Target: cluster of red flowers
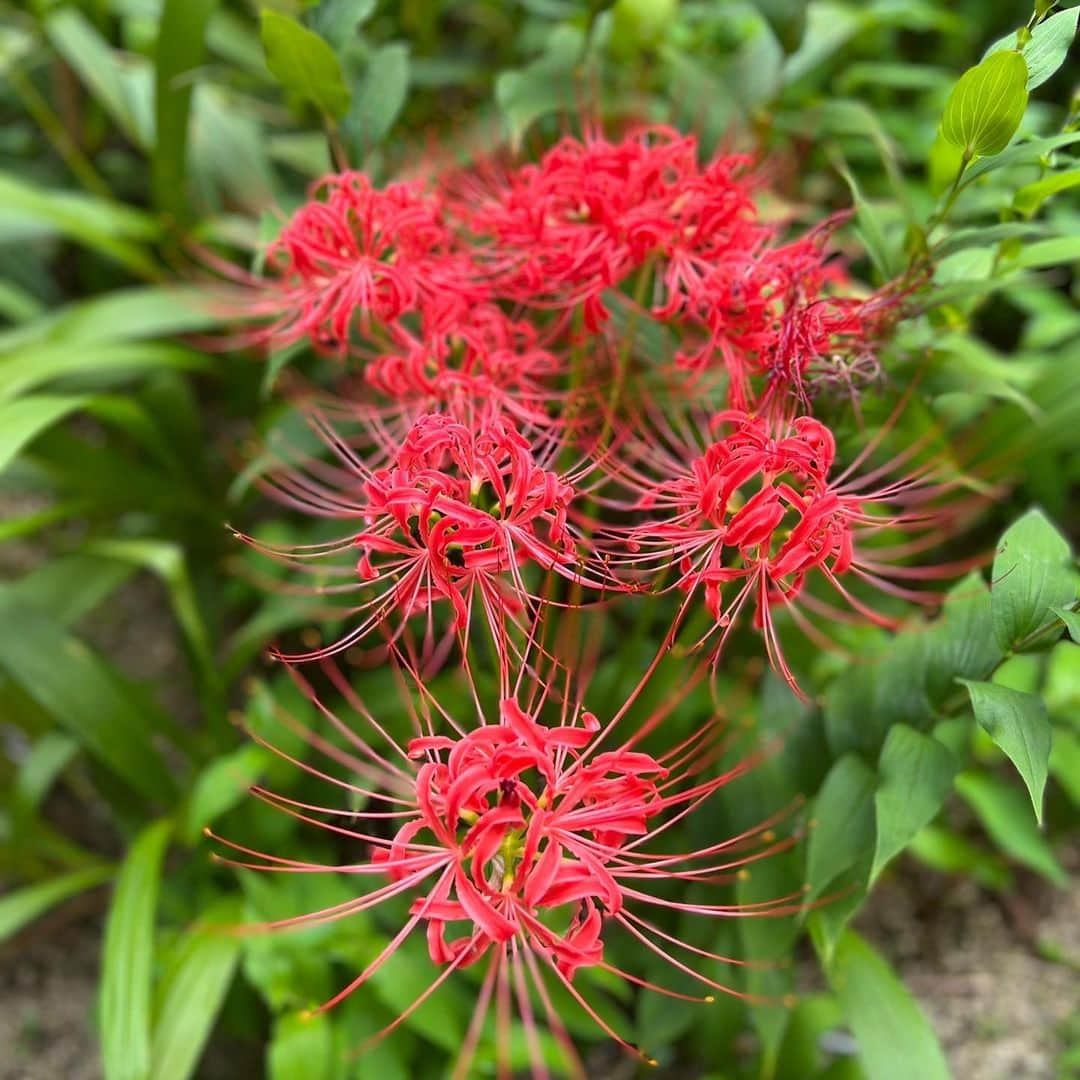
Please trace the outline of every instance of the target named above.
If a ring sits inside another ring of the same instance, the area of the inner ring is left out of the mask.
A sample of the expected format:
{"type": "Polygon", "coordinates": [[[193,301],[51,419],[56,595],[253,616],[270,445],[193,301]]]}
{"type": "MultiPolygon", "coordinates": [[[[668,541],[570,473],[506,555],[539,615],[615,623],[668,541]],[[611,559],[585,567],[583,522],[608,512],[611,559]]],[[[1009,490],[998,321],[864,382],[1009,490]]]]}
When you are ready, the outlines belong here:
{"type": "MultiPolygon", "coordinates": [[[[422,999],[458,968],[492,957],[462,1061],[478,1043],[487,1002],[514,996],[532,1041],[537,1002],[573,1060],[572,1048],[544,987],[546,971],[610,1032],[573,984],[579,967],[605,966],[601,931],[614,921],[651,951],[713,989],[717,985],[671,953],[668,944],[716,960],[629,909],[628,900],[717,916],[736,912],[719,904],[680,905],[644,891],[653,879],[711,880],[770,849],[769,826],[695,852],[665,855],[642,848],[734,777],[716,770],[715,723],[658,757],[638,748],[682,696],[619,743],[612,733],[691,614],[705,619],[705,632],[691,642],[713,665],[747,609],[776,671],[798,692],[800,687],[781,649],[781,617],[817,639],[837,617],[885,620],[863,595],[867,586],[908,598],[906,558],[932,545],[955,512],[942,497],[950,491],[911,445],[886,464],[867,465],[881,438],[873,439],[838,473],[835,436],[810,411],[816,367],[866,357],[896,311],[889,293],[859,299],[826,249],[833,222],[788,242],[755,209],[756,172],[747,157],[721,155],[703,163],[695,138],[647,127],[620,138],[565,138],[536,162],[515,167],[500,160],[432,182],[375,186],[358,172],[325,178],[272,245],[254,305],[262,339],[277,346],[302,341],[342,362],[335,391],[306,393],[301,407],[323,446],[267,478],[267,487],[287,504],[337,524],[342,535],[300,547],[257,546],[312,574],[344,630],[332,645],[282,659],[320,662],[370,735],[323,709],[349,749],[332,751],[312,733],[311,745],[347,767],[355,780],[340,785],[382,808],[353,812],[372,832],[342,831],[372,846],[370,861],[336,868],[386,882],[348,905],[293,921],[339,917],[402,894],[413,896],[406,925],[339,998],[363,983],[415,928],[425,926],[431,959],[443,970],[422,999]],[[550,613],[671,590],[682,595],[654,662],[617,714],[600,720],[584,708],[585,679],[573,680],[538,641],[550,613]],[[466,723],[427,696],[423,678],[458,649],[469,679],[475,602],[498,658],[499,700],[466,723]],[[396,741],[327,658],[365,644],[412,677],[412,738],[396,741]],[[560,710],[554,727],[540,717],[545,708],[560,710]],[[384,818],[395,822],[390,836],[373,829],[384,818]]],[[[306,819],[319,810],[263,793],[270,802],[306,819]]],[[[311,870],[307,864],[261,855],[263,866],[311,870]]],[[[786,910],[790,896],[763,910],[786,910]]]]}

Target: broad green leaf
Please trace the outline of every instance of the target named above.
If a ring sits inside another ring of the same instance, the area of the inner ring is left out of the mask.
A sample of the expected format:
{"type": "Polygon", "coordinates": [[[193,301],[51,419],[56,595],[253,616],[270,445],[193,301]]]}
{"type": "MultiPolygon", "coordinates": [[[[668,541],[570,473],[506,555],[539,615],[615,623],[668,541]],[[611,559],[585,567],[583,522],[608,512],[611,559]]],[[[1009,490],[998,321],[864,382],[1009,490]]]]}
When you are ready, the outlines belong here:
{"type": "Polygon", "coordinates": [[[349,108],[350,94],[345,84],[341,66],[334,51],[320,36],[290,17],[264,9],[261,14],[261,34],[269,70],[288,91],[316,106],[322,112],[339,120],[349,108]]]}
{"type": "Polygon", "coordinates": [[[875,879],[884,867],[937,813],[951,790],[957,764],[950,751],[934,738],[919,733],[900,723],[891,728],[884,744],[878,764],[880,782],[874,796],[876,823],[876,845],[870,880],[875,879]]]}
{"type": "Polygon", "coordinates": [[[73,6],[64,6],[45,19],[46,33],[56,49],[78,75],[93,95],[109,113],[124,135],[136,146],[145,149],[151,146],[153,138],[153,81],[150,65],[140,58],[123,55],[112,49],[85,15],[73,6]]]}
{"type": "Polygon", "coordinates": [[[1077,595],[1076,576],[1071,567],[1071,551],[1068,543],[1039,509],[1032,509],[1006,530],[997,547],[992,572],[991,608],[995,635],[1003,651],[1013,649],[1054,619],[1053,608],[1072,605],[1077,595]]]}
{"type": "Polygon", "coordinates": [[[1056,151],[1080,141],[1080,132],[1067,132],[1053,136],[1024,139],[1011,146],[1000,155],[974,163],[965,174],[961,187],[965,188],[987,173],[1009,167],[1036,164],[1056,151]]]}
{"type": "Polygon", "coordinates": [[[806,30],[807,18],[808,0],[754,0],[754,4],[762,13],[786,53],[793,53],[799,48],[806,30]]]}
{"type": "Polygon", "coordinates": [[[0,942],[4,942],[39,917],[65,900],[107,881],[115,871],[110,866],[93,866],[56,877],[50,880],[10,891],[0,898],[0,942]]]}
{"type": "Polygon", "coordinates": [[[300,1014],[286,1015],[276,1018],[267,1058],[267,1080],[295,1080],[298,1076],[308,1080],[336,1080],[337,1074],[333,1027],[327,1014],[311,1016],[300,1014]]]}
{"type": "Polygon", "coordinates": [[[1015,51],[1005,51],[993,54],[965,73],[954,88],[946,104],[941,126],[943,137],[968,158],[993,155],[1003,151],[1018,128],[1026,109],[1028,96],[1026,85],[1028,73],[1023,57],[1015,51]]]}
{"type": "Polygon", "coordinates": [[[227,925],[240,919],[240,906],[232,901],[224,901],[212,908],[198,927],[185,934],[174,947],[157,996],[159,1004],[155,1010],[151,1048],[149,1076],[154,1080],[185,1080],[194,1075],[205,1045],[223,1003],[239,959],[241,939],[228,931],[227,925]]]}
{"type": "Polygon", "coordinates": [[[951,1080],[943,1052],[931,1027],[918,1005],[886,961],[861,937],[849,930],[841,938],[828,971],[829,981],[858,1044],[858,1055],[868,1077],[881,1080],[951,1080]]]}
{"type": "Polygon", "coordinates": [[[158,231],[154,222],[142,212],[126,205],[80,193],[45,189],[37,184],[31,184],[9,173],[0,173],[0,239],[13,240],[43,236],[63,236],[114,260],[140,276],[159,277],[159,271],[142,244],[154,241],[158,231]]]}
{"type": "Polygon", "coordinates": [[[620,56],[633,56],[641,47],[653,46],[659,41],[677,16],[678,0],[616,0],[611,9],[612,24],[611,29],[611,43],[620,56]]]}
{"type": "Polygon", "coordinates": [[[1075,807],[1080,808],[1080,737],[1072,731],[1062,728],[1055,728],[1053,732],[1053,743],[1049,763],[1050,772],[1066,793],[1075,807]]]}
{"type": "Polygon", "coordinates": [[[941,195],[953,185],[964,167],[963,151],[946,139],[940,127],[928,152],[927,163],[927,177],[931,194],[941,195]]]}
{"type": "Polygon", "coordinates": [[[808,901],[820,897],[835,878],[850,867],[874,845],[873,801],[876,778],[872,770],[853,754],[845,754],[831,769],[815,801],[808,844],[807,867],[808,901]]]}
{"type": "Polygon", "coordinates": [[[154,948],[155,917],[164,856],[171,832],[171,823],[163,820],[146,826],[131,846],[118,875],[105,927],[102,966],[100,1008],[102,1055],[106,1080],[151,1080],[151,1053],[152,977],[155,963],[154,948]]]}
{"type": "MultiPolygon", "coordinates": [[[[1057,194],[1080,185],[1080,168],[1051,174],[1040,180],[1020,188],[1013,196],[1013,207],[1016,212],[1028,217],[1034,215],[1047,200],[1057,194]]],[[[1078,7],[1075,11],[1080,11],[1078,7]]]]}
{"type": "Polygon", "coordinates": [[[0,333],[0,350],[7,353],[38,345],[96,345],[108,342],[132,342],[210,328],[220,323],[221,317],[214,309],[214,295],[206,289],[171,284],[166,286],[142,286],[118,289],[62,307],[29,325],[25,325],[12,332],[0,333]]]}
{"type": "Polygon", "coordinates": [[[249,744],[216,758],[206,766],[193,783],[179,830],[180,839],[190,844],[196,842],[202,830],[220,816],[240,803],[248,794],[249,788],[266,768],[272,754],[261,746],[249,744]]]}
{"type": "Polygon", "coordinates": [[[132,569],[109,560],[79,553],[56,556],[44,562],[15,582],[0,584],[0,602],[11,602],[30,606],[44,613],[64,626],[69,626],[91,611],[131,577],[132,569]]]}
{"type": "Polygon", "coordinates": [[[181,219],[188,210],[186,160],[190,111],[193,88],[192,73],[202,64],[205,53],[205,35],[208,22],[219,0],[164,0],[158,31],[155,61],[155,141],[151,159],[151,190],[156,207],[169,213],[176,220],[181,219]]]}
{"type": "MultiPolygon", "coordinates": [[[[1080,9],[1074,6],[1051,16],[1035,26],[1020,51],[1028,67],[1027,90],[1032,90],[1041,85],[1054,75],[1065,61],[1071,44],[1075,36],[1080,9]]],[[[992,44],[986,52],[987,56],[1000,51],[1016,48],[1017,33],[1011,33],[992,44]]]]}
{"type": "Polygon", "coordinates": [[[152,742],[153,727],[117,676],[84,642],[66,632],[60,624],[28,605],[0,600],[0,669],[85,746],[87,751],[125,780],[132,788],[154,803],[167,798],[176,785],[152,742]]]}
{"type": "Polygon", "coordinates": [[[305,17],[307,25],[337,50],[344,46],[362,24],[374,13],[377,0],[321,0],[316,7],[309,9],[305,17]]]}
{"type": "Polygon", "coordinates": [[[1054,614],[1063,621],[1070,636],[1075,643],[1080,644],[1080,612],[1070,610],[1063,608],[1053,608],[1054,614]]]}
{"type": "Polygon", "coordinates": [[[1038,872],[1056,885],[1063,886],[1067,881],[1067,876],[1044,837],[1039,830],[1030,809],[1030,802],[1019,789],[988,773],[968,771],[956,778],[956,790],[972,808],[989,835],[1004,854],[1038,872]]]}
{"type": "Polygon", "coordinates": [[[1027,786],[1037,819],[1041,822],[1043,798],[1051,743],[1051,727],[1044,703],[1038,695],[987,682],[960,680],[967,688],[976,720],[1014,764],[1027,786]]]}
{"type": "Polygon", "coordinates": [[[1074,263],[1080,261],[1080,235],[1074,234],[1038,242],[1022,247],[1011,264],[1022,269],[1036,269],[1074,263]]]}
{"type": "Polygon", "coordinates": [[[548,37],[544,54],[522,69],[502,72],[495,80],[495,100],[507,120],[513,142],[518,145],[524,133],[535,120],[549,113],[572,104],[575,84],[574,72],[582,57],[585,46],[585,36],[576,26],[558,25],[548,37]]]}
{"type": "Polygon", "coordinates": [[[40,345],[17,351],[0,364],[0,401],[14,397],[36,387],[61,378],[70,378],[82,384],[106,376],[111,381],[159,369],[197,370],[211,366],[212,361],[206,356],[175,345],[150,343],[92,345],[84,348],[56,345],[40,345]]]}
{"type": "Polygon", "coordinates": [[[405,104],[409,86],[409,45],[397,42],[382,46],[371,54],[363,74],[354,88],[352,104],[341,128],[348,146],[357,161],[361,161],[389,132],[405,104]]]}
{"type": "Polygon", "coordinates": [[[969,876],[988,889],[999,891],[1010,888],[1012,880],[1009,870],[999,856],[976,845],[964,837],[940,826],[928,825],[915,836],[906,848],[909,853],[927,865],[944,873],[961,874],[969,876]]]}
{"type": "Polygon", "coordinates": [[[19,453],[21,449],[41,432],[84,404],[87,398],[79,396],[63,396],[39,395],[23,398],[0,404],[0,472],[19,453]]]}

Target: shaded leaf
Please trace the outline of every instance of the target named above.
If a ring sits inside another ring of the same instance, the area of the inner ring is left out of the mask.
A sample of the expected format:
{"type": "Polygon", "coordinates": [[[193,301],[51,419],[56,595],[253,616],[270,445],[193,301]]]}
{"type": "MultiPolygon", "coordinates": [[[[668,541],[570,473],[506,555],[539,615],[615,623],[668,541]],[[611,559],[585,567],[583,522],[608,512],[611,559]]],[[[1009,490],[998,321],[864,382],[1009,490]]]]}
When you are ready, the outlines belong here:
{"type": "Polygon", "coordinates": [[[936,815],[951,790],[957,764],[950,751],[934,738],[919,733],[903,724],[890,728],[878,764],[880,782],[874,796],[876,824],[876,844],[871,876],[872,881],[890,860],[936,815]]]}
{"type": "Polygon", "coordinates": [[[151,160],[151,191],[155,205],[180,220],[188,210],[186,160],[190,111],[193,88],[191,74],[202,63],[205,52],[205,31],[219,0],[164,0],[159,25],[155,56],[155,140],[151,160]]]}
{"type": "Polygon", "coordinates": [[[1030,802],[1020,790],[989,774],[974,771],[961,774],[956,781],[956,790],[973,809],[987,832],[1002,852],[1039,873],[1057,885],[1065,885],[1067,876],[1037,826],[1030,809],[1030,802]]]}
{"type": "Polygon", "coordinates": [[[108,866],[94,866],[72,872],[46,881],[10,891],[0,898],[0,942],[5,941],[52,908],[69,898],[105,882],[113,875],[114,869],[108,866]]]}
{"type": "Polygon", "coordinates": [[[1070,565],[1071,555],[1069,544],[1039,509],[1032,509],[1006,530],[997,547],[992,572],[991,608],[995,635],[1000,646],[1005,650],[1014,648],[1055,618],[1053,607],[1070,606],[1076,599],[1075,575],[1070,565]]]}
{"type": "Polygon", "coordinates": [[[145,827],[131,846],[119,873],[105,927],[101,985],[101,1037],[105,1080],[149,1080],[151,1063],[151,990],[154,961],[154,926],[163,859],[171,831],[171,822],[159,821],[145,827]]]}
{"type": "Polygon", "coordinates": [[[0,403],[0,471],[40,432],[58,421],[85,403],[86,397],[37,395],[23,398],[5,403],[0,403]]]}
{"type": "Polygon", "coordinates": [[[808,899],[812,900],[822,895],[830,883],[872,847],[874,840],[873,802],[876,779],[872,770],[853,754],[845,754],[831,769],[815,801],[807,855],[807,883],[809,887],[808,899]]]}
{"type": "Polygon", "coordinates": [[[300,98],[313,104],[324,113],[335,118],[341,118],[349,108],[350,97],[338,59],[332,48],[318,35],[288,16],[265,9],[261,14],[261,33],[268,68],[285,88],[300,98]]]}
{"type": "Polygon", "coordinates": [[[858,1056],[868,1075],[876,1080],[951,1080],[944,1055],[931,1026],[915,1001],[887,962],[860,936],[849,930],[841,938],[828,971],[829,980],[858,1044],[858,1056]]]}
{"type": "Polygon", "coordinates": [[[399,42],[385,45],[372,53],[363,74],[354,87],[352,104],[341,127],[356,160],[361,160],[379,143],[390,130],[405,104],[409,85],[409,45],[399,42]]]}
{"type": "Polygon", "coordinates": [[[1014,764],[1027,786],[1037,819],[1042,821],[1042,807],[1051,743],[1051,727],[1044,703],[1037,695],[986,682],[960,680],[967,688],[976,720],[1014,764]]]}
{"type": "Polygon", "coordinates": [[[224,1000],[239,959],[241,939],[219,924],[236,923],[240,917],[240,905],[229,899],[210,909],[200,926],[185,934],[175,946],[159,992],[152,1037],[149,1075],[154,1080],[186,1080],[193,1075],[224,1000]]]}
{"type": "Polygon", "coordinates": [[[142,711],[112,670],[85,643],[65,632],[58,623],[28,605],[0,601],[0,668],[34,700],[82,743],[90,753],[153,803],[168,797],[176,785],[151,741],[152,729],[142,711]]]}

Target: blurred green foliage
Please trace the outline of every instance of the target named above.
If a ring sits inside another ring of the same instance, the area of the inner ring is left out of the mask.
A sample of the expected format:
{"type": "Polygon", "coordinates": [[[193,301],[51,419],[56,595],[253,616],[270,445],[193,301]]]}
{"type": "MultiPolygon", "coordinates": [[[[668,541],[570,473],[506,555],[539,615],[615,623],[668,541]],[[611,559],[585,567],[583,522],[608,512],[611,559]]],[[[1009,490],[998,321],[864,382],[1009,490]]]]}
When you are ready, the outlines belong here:
{"type": "MultiPolygon", "coordinates": [[[[855,664],[792,638],[791,655],[818,695],[804,708],[771,678],[754,683],[753,644],[734,646],[721,676],[751,734],[783,732],[786,747],[688,830],[722,836],[806,795],[807,842],[737,885],[739,901],[809,886],[810,897],[839,896],[805,918],[720,927],[673,926],[687,941],[773,963],[815,946],[829,990],[787,1005],[795,981],[790,964],[726,976],[776,1003],[755,1007],[727,997],[701,1012],[585,972],[581,978],[665,1066],[710,1077],[938,1077],[948,1072],[929,1025],[884,959],[847,926],[874,880],[913,859],[1005,892],[1023,867],[1059,886],[1066,879],[1054,847],[1080,820],[1080,655],[1073,556],[1080,463],[1080,210],[1080,125],[1068,52],[1079,8],[1008,0],[526,0],[278,1],[261,13],[236,0],[36,0],[0,8],[0,559],[8,575],[0,591],[0,941],[68,899],[111,882],[102,961],[100,1036],[107,1078],[191,1077],[214,1031],[248,1042],[270,1077],[434,1076],[461,1044],[473,1002],[468,975],[452,981],[392,1038],[358,1059],[349,1053],[426,986],[427,952],[414,941],[363,990],[327,1016],[301,1022],[297,1012],[327,997],[384,945],[394,928],[372,913],[290,935],[239,939],[213,932],[214,925],[294,914],[350,898],[347,878],[235,874],[212,863],[201,830],[211,824],[252,845],[335,862],[334,845],[245,795],[257,779],[302,800],[310,778],[244,738],[230,718],[288,740],[274,709],[311,710],[286,677],[258,660],[264,646],[309,624],[310,603],[264,592],[256,569],[222,527],[227,520],[302,539],[305,526],[262,504],[250,482],[259,465],[250,443],[288,422],[272,386],[287,356],[268,367],[213,343],[223,317],[205,304],[206,252],[226,250],[254,261],[277,221],[336,160],[386,177],[421,153],[448,160],[505,139],[537,146],[595,116],[659,118],[699,132],[704,143],[753,140],[772,156],[775,188],[807,223],[854,204],[842,243],[856,274],[875,285],[912,266],[924,273],[918,309],[882,358],[889,379],[923,373],[912,437],[941,427],[997,460],[1007,481],[976,543],[999,546],[992,570],[960,582],[932,622],[912,613],[903,632],[840,628],[855,664]],[[157,634],[179,644],[185,669],[139,678],[138,643],[157,634]],[[141,579],[134,645],[116,646],[119,596],[141,579]],[[49,808],[61,790],[86,809],[78,821],[61,825],[49,808]],[[857,1057],[833,1054],[821,1036],[844,1026],[855,1036],[857,1057]]],[[[610,693],[645,661],[611,642],[597,682],[610,693]]],[[[566,1000],[568,1030],[585,1045],[600,1033],[566,1000]]],[[[450,704],[465,692],[447,676],[438,688],[450,704]]],[[[377,673],[364,674],[362,692],[381,701],[377,673]]],[[[478,1068],[494,1073],[494,1049],[481,1047],[478,1068]]]]}

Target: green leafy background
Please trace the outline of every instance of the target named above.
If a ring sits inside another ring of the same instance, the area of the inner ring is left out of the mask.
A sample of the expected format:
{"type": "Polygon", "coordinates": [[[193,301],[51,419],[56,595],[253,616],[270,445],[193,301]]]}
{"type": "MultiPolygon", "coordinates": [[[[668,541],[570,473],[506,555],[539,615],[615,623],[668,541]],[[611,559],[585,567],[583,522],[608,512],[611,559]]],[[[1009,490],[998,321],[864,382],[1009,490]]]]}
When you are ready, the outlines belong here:
{"type": "MultiPolygon", "coordinates": [[[[82,901],[102,942],[95,1030],[106,1078],[183,1080],[216,1055],[247,1074],[306,1078],[438,1076],[461,1044],[475,991],[467,976],[451,982],[395,1035],[359,1059],[351,1052],[427,985],[426,950],[414,941],[364,991],[315,1021],[299,1017],[375,955],[393,932],[392,916],[365,915],[287,936],[235,938],[219,927],[331,905],[351,894],[343,878],[241,876],[210,861],[206,825],[272,851],[303,843],[306,858],[334,860],[333,845],[245,795],[256,780],[303,799],[306,779],[238,732],[237,713],[256,731],[273,724],[274,704],[309,708],[261,652],[311,623],[311,604],[267,592],[222,523],[256,523],[268,534],[303,540],[306,526],[264,504],[253,489],[260,441],[288,422],[274,385],[290,354],[266,362],[208,345],[222,317],[205,303],[205,251],[226,250],[251,263],[311,181],[342,160],[385,178],[433,145],[450,160],[467,145],[542,145],[589,116],[652,116],[697,131],[707,146],[736,133],[773,153],[775,184],[806,224],[854,204],[841,244],[857,277],[876,285],[911,267],[925,274],[917,309],[881,359],[892,379],[923,373],[908,435],[942,429],[993,448],[1006,479],[965,552],[995,550],[992,566],[959,582],[933,619],[911,611],[901,632],[843,627],[843,645],[861,661],[792,644],[815,698],[804,708],[756,664],[754,639],[736,639],[721,673],[749,747],[764,733],[783,733],[784,749],[686,830],[706,844],[804,796],[801,843],[736,885],[740,902],[800,889],[827,901],[802,918],[673,928],[704,947],[767,962],[724,977],[771,1003],[673,1004],[585,972],[586,991],[675,1076],[908,1079],[949,1075],[931,1024],[882,954],[849,925],[881,879],[915,871],[964,876],[1007,901],[1026,877],[1069,888],[1062,852],[1074,852],[1080,809],[1080,622],[1074,554],[1080,469],[1080,210],[1080,122],[1069,55],[1080,8],[999,0],[617,0],[444,0],[280,2],[261,12],[237,0],[33,0],[0,8],[0,759],[0,941],[13,968],[28,937],[82,901]],[[176,654],[155,668],[153,641],[176,654]]],[[[627,1075],[586,1018],[566,1002],[566,1024],[600,1074],[627,1075]]],[[[649,659],[610,643],[597,680],[613,700],[649,659]]],[[[842,448],[862,437],[850,414],[839,418],[842,448]]],[[[477,1075],[495,1075],[494,1047],[481,1044],[477,1075]]],[[[1065,1044],[1059,1066],[1065,1076],[1079,1055],[1065,1044]]]]}

